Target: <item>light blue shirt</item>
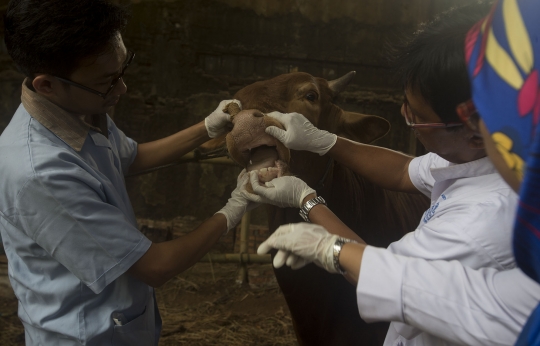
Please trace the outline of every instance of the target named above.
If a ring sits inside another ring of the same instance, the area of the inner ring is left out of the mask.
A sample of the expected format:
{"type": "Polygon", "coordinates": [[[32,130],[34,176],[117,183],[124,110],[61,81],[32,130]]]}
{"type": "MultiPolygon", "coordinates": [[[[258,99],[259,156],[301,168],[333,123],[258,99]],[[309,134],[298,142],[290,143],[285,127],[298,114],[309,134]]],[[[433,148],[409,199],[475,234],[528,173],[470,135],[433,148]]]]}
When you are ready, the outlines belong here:
{"type": "Polygon", "coordinates": [[[8,258],[10,282],[19,301],[19,316],[24,326],[27,345],[157,345],[162,322],[155,301],[153,288],[125,273],[147,250],[152,243],[137,229],[136,219],[125,188],[124,175],[137,154],[137,144],[116,127],[113,121],[107,116],[108,138],[96,131],[90,129],[80,153],[76,151],[35,119],[21,105],[0,138],[0,230],[6,254],[8,258]]]}

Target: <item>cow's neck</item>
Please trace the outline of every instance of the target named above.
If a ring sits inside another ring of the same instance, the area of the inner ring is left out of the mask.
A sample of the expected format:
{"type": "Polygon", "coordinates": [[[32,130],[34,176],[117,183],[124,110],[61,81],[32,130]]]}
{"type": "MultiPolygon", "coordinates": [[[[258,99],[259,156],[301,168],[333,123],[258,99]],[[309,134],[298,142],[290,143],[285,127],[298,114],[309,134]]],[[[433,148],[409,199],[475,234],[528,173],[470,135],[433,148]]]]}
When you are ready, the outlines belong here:
{"type": "Polygon", "coordinates": [[[318,195],[324,194],[325,190],[325,186],[328,185],[328,181],[331,176],[330,173],[332,170],[334,162],[332,158],[328,158],[328,161],[324,173],[313,188],[315,189],[318,195]]]}

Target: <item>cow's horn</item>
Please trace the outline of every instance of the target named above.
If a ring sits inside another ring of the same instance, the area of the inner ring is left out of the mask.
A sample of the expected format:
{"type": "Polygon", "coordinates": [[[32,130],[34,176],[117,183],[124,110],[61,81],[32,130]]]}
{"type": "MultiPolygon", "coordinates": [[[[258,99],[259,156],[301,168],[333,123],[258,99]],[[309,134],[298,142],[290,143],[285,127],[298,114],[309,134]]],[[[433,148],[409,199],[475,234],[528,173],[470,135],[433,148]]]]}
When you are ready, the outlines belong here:
{"type": "Polygon", "coordinates": [[[334,93],[334,95],[336,95],[342,92],[345,88],[352,80],[356,74],[356,71],[351,71],[339,78],[331,81],[327,81],[330,88],[334,93]]]}

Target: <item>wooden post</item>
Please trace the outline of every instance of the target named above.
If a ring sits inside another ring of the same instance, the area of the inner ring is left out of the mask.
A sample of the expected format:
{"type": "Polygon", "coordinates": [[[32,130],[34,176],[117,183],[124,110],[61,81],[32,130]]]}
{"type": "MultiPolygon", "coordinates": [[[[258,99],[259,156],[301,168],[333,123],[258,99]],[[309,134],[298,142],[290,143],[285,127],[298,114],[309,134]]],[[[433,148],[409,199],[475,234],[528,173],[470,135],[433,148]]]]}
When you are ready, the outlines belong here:
{"type": "MultiPolygon", "coordinates": [[[[251,216],[251,212],[244,213],[241,223],[240,246],[240,257],[248,253],[248,242],[250,222],[251,216]]],[[[239,284],[247,283],[248,279],[247,274],[247,263],[241,263],[239,273],[237,278],[236,283],[239,284]]]]}
{"type": "Polygon", "coordinates": [[[271,255],[268,254],[264,255],[251,254],[245,253],[246,254],[233,253],[228,254],[208,254],[201,258],[200,262],[221,263],[232,263],[249,264],[253,263],[266,264],[272,263],[271,255]]]}

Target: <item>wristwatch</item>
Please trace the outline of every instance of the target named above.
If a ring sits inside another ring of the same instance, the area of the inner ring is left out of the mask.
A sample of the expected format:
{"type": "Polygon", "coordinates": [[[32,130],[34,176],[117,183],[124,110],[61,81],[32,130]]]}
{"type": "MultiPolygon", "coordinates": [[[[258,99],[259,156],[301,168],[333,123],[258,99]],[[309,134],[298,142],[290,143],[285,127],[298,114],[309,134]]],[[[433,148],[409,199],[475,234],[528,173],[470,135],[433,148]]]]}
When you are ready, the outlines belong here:
{"type": "Polygon", "coordinates": [[[324,199],[320,196],[318,196],[306,202],[302,207],[299,212],[299,215],[302,217],[304,221],[310,223],[310,221],[308,217],[310,211],[315,205],[322,204],[326,205],[326,203],[324,199]]]}
{"type": "Polygon", "coordinates": [[[339,258],[343,245],[347,243],[358,243],[355,241],[350,239],[344,238],[338,238],[335,242],[333,246],[333,261],[334,267],[338,273],[343,275],[346,273],[345,272],[339,263],[339,258]]]}

